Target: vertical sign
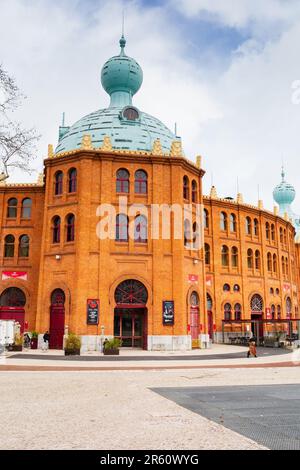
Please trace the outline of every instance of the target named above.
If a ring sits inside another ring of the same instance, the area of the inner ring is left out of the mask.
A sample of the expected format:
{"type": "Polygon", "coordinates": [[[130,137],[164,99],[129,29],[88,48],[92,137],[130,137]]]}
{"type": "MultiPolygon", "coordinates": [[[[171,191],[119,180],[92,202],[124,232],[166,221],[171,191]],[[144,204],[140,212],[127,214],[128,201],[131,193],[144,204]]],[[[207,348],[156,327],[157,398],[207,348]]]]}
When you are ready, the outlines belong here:
{"type": "Polygon", "coordinates": [[[99,321],[99,299],[87,299],[87,324],[92,325],[98,325],[99,321]]]}
{"type": "Polygon", "coordinates": [[[174,301],[163,301],[163,325],[174,325],[174,301]]]}

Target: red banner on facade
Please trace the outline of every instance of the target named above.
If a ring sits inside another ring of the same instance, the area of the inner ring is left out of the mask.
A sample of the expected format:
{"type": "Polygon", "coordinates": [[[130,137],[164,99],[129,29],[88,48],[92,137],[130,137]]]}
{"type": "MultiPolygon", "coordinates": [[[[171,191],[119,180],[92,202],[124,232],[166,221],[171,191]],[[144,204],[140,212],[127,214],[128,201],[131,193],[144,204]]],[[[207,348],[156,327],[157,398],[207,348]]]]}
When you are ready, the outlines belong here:
{"type": "Polygon", "coordinates": [[[188,276],[188,280],[189,282],[198,283],[199,276],[198,275],[190,274],[188,276]]]}
{"type": "Polygon", "coordinates": [[[283,286],[283,292],[286,293],[290,292],[291,288],[290,284],[288,284],[284,283],[283,286]]]}
{"type": "Polygon", "coordinates": [[[272,319],[272,315],[271,310],[270,308],[266,308],[266,319],[272,319]]]}
{"type": "Polygon", "coordinates": [[[27,272],[15,271],[3,271],[2,274],[2,280],[13,279],[25,280],[26,282],[28,279],[28,277],[27,272]]]}
{"type": "Polygon", "coordinates": [[[212,287],[213,279],[214,278],[210,275],[206,275],[206,286],[211,287],[212,287]]]}

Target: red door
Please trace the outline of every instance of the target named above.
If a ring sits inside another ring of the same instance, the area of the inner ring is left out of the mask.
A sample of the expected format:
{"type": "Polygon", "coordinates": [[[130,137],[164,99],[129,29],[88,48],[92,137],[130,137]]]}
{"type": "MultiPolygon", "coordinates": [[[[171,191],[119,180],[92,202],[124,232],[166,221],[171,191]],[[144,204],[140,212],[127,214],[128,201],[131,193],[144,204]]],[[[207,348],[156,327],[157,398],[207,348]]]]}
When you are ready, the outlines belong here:
{"type": "Polygon", "coordinates": [[[213,337],[213,315],[211,311],[207,311],[208,321],[208,333],[211,340],[213,337]]]}
{"type": "Polygon", "coordinates": [[[65,311],[64,306],[58,306],[52,305],[50,309],[50,336],[49,347],[52,349],[63,349],[63,341],[65,321],[65,311]]]}
{"type": "Polygon", "coordinates": [[[198,334],[199,336],[199,308],[197,305],[196,307],[192,306],[190,308],[190,326],[192,341],[192,346],[194,347],[198,347],[199,341],[198,334]]]}

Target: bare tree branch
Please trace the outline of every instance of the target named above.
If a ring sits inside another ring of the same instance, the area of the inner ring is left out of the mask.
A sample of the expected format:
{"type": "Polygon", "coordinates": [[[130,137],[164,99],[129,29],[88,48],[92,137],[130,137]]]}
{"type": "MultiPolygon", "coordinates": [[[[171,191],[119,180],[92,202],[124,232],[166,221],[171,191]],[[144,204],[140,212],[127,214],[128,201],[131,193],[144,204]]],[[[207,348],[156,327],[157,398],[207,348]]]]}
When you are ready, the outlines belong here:
{"type": "Polygon", "coordinates": [[[31,164],[33,159],[35,158],[36,146],[39,137],[34,129],[23,129],[20,123],[12,121],[8,115],[8,111],[16,109],[24,97],[20,92],[15,82],[0,65],[0,165],[2,170],[8,178],[10,170],[17,168],[23,170],[29,173],[33,171],[31,164]]]}

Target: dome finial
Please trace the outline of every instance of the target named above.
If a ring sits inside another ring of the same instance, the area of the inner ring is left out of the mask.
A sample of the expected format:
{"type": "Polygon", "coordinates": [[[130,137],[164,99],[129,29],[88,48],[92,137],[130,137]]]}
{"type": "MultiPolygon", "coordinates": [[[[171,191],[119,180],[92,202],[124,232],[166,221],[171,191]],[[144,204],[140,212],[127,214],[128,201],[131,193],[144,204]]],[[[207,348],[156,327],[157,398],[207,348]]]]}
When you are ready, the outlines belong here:
{"type": "Polygon", "coordinates": [[[282,164],[282,170],[281,172],[282,182],[286,181],[285,180],[285,174],[284,167],[282,164]]]}
{"type": "Polygon", "coordinates": [[[119,42],[121,48],[120,55],[120,56],[124,56],[125,54],[124,49],[126,45],[126,40],[124,36],[124,32],[125,16],[124,10],[123,9],[122,18],[122,34],[121,38],[119,42]]]}

